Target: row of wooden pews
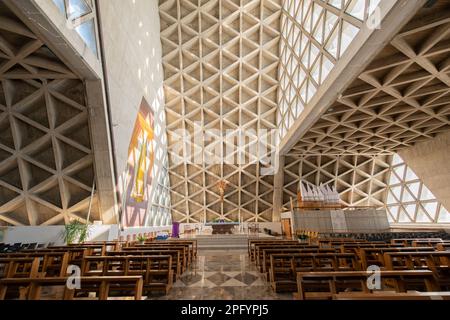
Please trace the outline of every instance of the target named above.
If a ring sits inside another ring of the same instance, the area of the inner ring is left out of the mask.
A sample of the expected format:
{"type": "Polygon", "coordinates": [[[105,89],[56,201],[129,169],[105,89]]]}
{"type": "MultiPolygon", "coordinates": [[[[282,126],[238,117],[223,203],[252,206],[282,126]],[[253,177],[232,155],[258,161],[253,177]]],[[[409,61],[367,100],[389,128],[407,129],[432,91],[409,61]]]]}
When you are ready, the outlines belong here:
{"type": "Polygon", "coordinates": [[[376,295],[379,299],[384,292],[390,296],[398,294],[405,299],[410,296],[415,299],[444,298],[450,295],[450,251],[445,240],[439,239],[393,239],[389,242],[342,238],[320,238],[312,242],[300,242],[292,240],[249,240],[249,257],[256,265],[258,269],[276,292],[294,292],[295,299],[350,299],[352,294],[357,298],[364,299],[368,295],[376,295]],[[368,286],[368,279],[372,281],[375,275],[373,270],[368,271],[369,267],[380,271],[376,275],[380,275],[380,288],[368,286]],[[429,297],[425,294],[432,292],[429,297]]]}
{"type": "Polygon", "coordinates": [[[38,247],[39,246],[44,246],[37,243],[18,243],[10,244],[0,243],[0,253],[9,253],[16,252],[20,251],[24,249],[34,249],[38,247]]]}
{"type": "Polygon", "coordinates": [[[0,254],[0,300],[13,299],[38,300],[42,298],[42,291],[54,287],[63,287],[62,291],[57,299],[91,299],[93,295],[102,300],[117,296],[140,300],[143,294],[150,294],[154,292],[167,294],[175,281],[195,263],[197,256],[197,247],[196,240],[170,240],[155,240],[144,243],[117,241],[87,243],[64,246],[51,246],[44,249],[26,249],[19,252],[0,254]],[[79,272],[74,275],[73,270],[79,272]]]}

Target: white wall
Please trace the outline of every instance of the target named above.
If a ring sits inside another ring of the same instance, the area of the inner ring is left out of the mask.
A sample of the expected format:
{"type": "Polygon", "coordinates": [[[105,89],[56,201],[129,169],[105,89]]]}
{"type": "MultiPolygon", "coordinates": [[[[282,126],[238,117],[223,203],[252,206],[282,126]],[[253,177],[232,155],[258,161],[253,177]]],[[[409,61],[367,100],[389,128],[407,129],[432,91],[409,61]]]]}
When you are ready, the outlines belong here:
{"type": "MultiPolygon", "coordinates": [[[[100,16],[105,58],[112,123],[116,165],[119,171],[119,185],[127,164],[128,150],[131,136],[141,102],[144,96],[153,111],[155,119],[155,158],[152,185],[148,198],[153,200],[157,184],[163,174],[162,165],[165,157],[167,157],[163,87],[162,51],[161,50],[158,0],[100,0],[97,10],[100,16]]],[[[150,203],[146,213],[150,213],[151,204],[150,203]]],[[[168,224],[167,220],[161,224],[168,224]]]]}
{"type": "Polygon", "coordinates": [[[437,136],[433,139],[418,143],[412,147],[401,150],[398,153],[405,162],[430,190],[439,202],[450,212],[450,131],[437,136]]]}
{"type": "MultiPolygon", "coordinates": [[[[56,245],[63,245],[64,241],[63,234],[64,230],[64,226],[22,226],[20,227],[8,227],[4,229],[4,234],[2,242],[7,243],[41,243],[45,244],[52,243],[56,245]]],[[[88,241],[102,241],[118,239],[118,225],[91,225],[89,233],[88,241]]]]}

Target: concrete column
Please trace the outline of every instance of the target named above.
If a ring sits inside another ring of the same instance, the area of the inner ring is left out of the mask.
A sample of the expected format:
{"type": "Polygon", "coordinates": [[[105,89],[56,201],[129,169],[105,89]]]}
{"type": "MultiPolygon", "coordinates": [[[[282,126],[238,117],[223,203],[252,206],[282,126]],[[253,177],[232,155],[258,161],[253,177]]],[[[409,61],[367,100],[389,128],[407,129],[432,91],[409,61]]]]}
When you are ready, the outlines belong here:
{"type": "Polygon", "coordinates": [[[99,202],[101,210],[102,223],[109,224],[119,223],[118,214],[117,200],[115,188],[116,183],[115,178],[112,148],[110,137],[110,128],[107,120],[108,114],[106,107],[104,95],[104,89],[102,80],[86,80],[86,87],[87,104],[90,114],[91,139],[95,159],[94,164],[96,175],[96,190],[99,196],[99,202]]]}
{"type": "Polygon", "coordinates": [[[281,215],[283,200],[283,196],[284,174],[284,170],[283,170],[285,162],[285,157],[280,155],[279,159],[279,163],[277,172],[275,173],[274,180],[273,206],[273,210],[272,221],[275,222],[281,221],[281,215]]]}

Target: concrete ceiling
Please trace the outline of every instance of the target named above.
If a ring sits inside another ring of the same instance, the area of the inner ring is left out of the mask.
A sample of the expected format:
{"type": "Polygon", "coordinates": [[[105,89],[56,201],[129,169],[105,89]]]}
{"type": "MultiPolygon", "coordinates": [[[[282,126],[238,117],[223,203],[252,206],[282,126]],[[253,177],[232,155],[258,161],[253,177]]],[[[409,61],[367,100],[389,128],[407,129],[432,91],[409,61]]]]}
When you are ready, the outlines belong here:
{"type": "Polygon", "coordinates": [[[427,140],[450,128],[450,3],[446,1],[439,1],[429,8],[422,8],[384,48],[367,67],[305,133],[288,153],[292,155],[323,154],[343,155],[348,154],[363,154],[368,155],[389,154],[413,145],[417,142],[427,140]]]}
{"type": "MultiPolygon", "coordinates": [[[[0,223],[14,225],[39,225],[62,224],[72,218],[84,219],[88,210],[92,184],[94,177],[93,159],[84,84],[35,34],[0,0],[0,167],[0,223]]],[[[99,219],[98,202],[94,200],[92,219],[99,219]]]]}
{"type": "MultiPolygon", "coordinates": [[[[276,127],[278,77],[280,6],[281,0],[251,0],[247,1],[225,0],[162,0],[160,4],[161,36],[165,79],[164,86],[165,90],[172,207],[173,221],[188,222],[209,221],[215,218],[240,219],[244,221],[272,221],[273,176],[261,176],[261,162],[249,150],[258,147],[258,137],[263,136],[276,127]],[[243,160],[240,165],[236,155],[238,140],[233,138],[241,129],[250,134],[241,150],[243,160]],[[183,153],[179,153],[179,143],[183,135],[179,130],[186,130],[192,137],[199,132],[199,139],[190,141],[183,153]],[[221,180],[227,183],[223,201],[221,201],[218,184],[221,180]],[[226,148],[233,148],[232,152],[224,155],[226,148]],[[215,150],[220,151],[216,158],[212,155],[215,150]],[[189,158],[186,149],[190,150],[193,157],[189,158]],[[199,156],[201,161],[195,161],[194,156],[199,156]]],[[[265,156],[259,148],[258,154],[265,156]]],[[[274,142],[268,141],[273,146],[274,142]]]]}

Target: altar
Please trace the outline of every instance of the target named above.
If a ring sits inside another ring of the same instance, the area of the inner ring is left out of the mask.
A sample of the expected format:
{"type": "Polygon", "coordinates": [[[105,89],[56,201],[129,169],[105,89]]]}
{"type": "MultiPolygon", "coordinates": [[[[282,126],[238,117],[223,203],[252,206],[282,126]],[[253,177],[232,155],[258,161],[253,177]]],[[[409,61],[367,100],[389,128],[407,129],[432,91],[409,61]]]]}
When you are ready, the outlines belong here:
{"type": "Polygon", "coordinates": [[[211,226],[212,228],[212,234],[223,234],[232,233],[232,229],[236,226],[239,226],[239,223],[235,222],[215,222],[213,223],[206,223],[205,226],[211,226]]]}

